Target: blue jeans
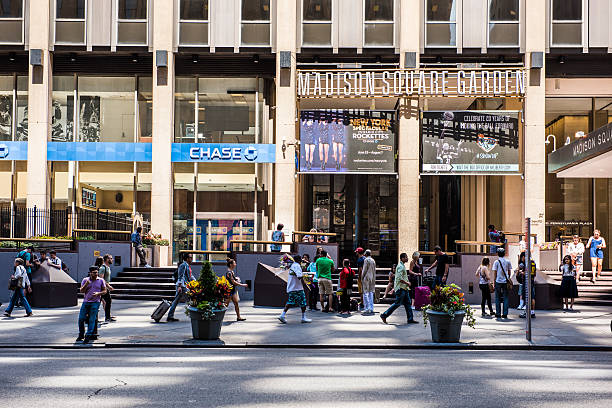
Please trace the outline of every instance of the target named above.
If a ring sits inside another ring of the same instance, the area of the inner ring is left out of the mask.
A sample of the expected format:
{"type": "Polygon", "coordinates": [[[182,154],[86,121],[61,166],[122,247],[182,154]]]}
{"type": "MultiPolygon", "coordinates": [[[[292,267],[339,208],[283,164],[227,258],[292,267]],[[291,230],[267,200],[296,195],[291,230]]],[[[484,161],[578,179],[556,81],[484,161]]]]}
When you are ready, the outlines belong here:
{"type": "Polygon", "coordinates": [[[398,308],[403,305],[405,309],[408,321],[413,321],[413,313],[411,305],[411,301],[409,293],[406,289],[400,289],[395,293],[396,297],[395,301],[381,316],[385,318],[389,316],[398,308]]]}
{"type": "Polygon", "coordinates": [[[496,316],[508,316],[509,300],[509,296],[507,288],[505,283],[499,283],[495,282],[495,298],[496,312],[496,316]],[[503,298],[503,313],[501,313],[501,304],[503,298]]]}
{"type": "Polygon", "coordinates": [[[176,288],[175,297],[168,311],[167,319],[175,318],[174,317],[175,310],[184,294],[188,293],[187,292],[187,288],[185,287],[181,287],[181,291],[179,293],[179,287],[176,288]]]}
{"type": "Polygon", "coordinates": [[[25,309],[27,314],[32,313],[32,310],[25,296],[23,288],[19,287],[14,292],[12,296],[8,306],[5,311],[6,313],[10,314],[15,306],[18,300],[20,300],[25,309]]]}
{"type": "Polygon", "coordinates": [[[434,289],[437,286],[444,286],[443,281],[443,276],[435,276],[434,285],[434,289]]]}
{"type": "Polygon", "coordinates": [[[80,310],[78,323],[79,327],[79,335],[83,335],[84,331],[85,321],[87,321],[87,331],[85,334],[88,338],[94,334],[94,330],[96,326],[97,317],[100,304],[100,302],[83,302],[80,310]]]}

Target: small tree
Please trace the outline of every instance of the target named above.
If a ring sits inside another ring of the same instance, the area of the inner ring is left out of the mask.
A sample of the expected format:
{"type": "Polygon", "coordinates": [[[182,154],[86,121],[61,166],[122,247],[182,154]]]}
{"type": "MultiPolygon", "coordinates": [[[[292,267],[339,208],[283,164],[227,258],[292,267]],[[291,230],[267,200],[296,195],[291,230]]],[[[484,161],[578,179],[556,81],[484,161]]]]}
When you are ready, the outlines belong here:
{"type": "Polygon", "coordinates": [[[209,320],[213,318],[214,314],[213,310],[225,309],[224,299],[230,296],[232,287],[225,277],[217,277],[212,268],[212,264],[207,260],[203,265],[199,278],[187,284],[189,300],[187,306],[196,309],[202,313],[202,320],[209,320]]]}

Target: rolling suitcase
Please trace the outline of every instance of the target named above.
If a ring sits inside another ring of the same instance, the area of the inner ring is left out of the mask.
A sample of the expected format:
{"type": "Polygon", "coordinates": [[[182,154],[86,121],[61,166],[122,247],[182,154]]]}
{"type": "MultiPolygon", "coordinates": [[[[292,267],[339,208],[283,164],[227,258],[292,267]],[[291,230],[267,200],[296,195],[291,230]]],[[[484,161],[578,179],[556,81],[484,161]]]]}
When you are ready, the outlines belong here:
{"type": "Polygon", "coordinates": [[[163,317],[166,313],[170,307],[170,303],[166,300],[162,300],[162,301],[157,307],[154,311],[151,316],[151,318],[155,320],[155,322],[159,322],[163,317]]]}
{"type": "Polygon", "coordinates": [[[416,310],[421,310],[423,306],[427,306],[430,302],[430,298],[431,290],[429,286],[422,286],[422,281],[420,286],[415,287],[415,296],[414,305],[416,310]]]}

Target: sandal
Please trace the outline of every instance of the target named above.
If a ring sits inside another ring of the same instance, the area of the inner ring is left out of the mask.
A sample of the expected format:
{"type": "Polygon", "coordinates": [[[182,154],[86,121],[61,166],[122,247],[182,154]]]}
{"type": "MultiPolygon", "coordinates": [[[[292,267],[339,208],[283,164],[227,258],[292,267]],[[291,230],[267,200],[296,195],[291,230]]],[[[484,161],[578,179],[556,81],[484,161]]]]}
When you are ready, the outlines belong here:
{"type": "Polygon", "coordinates": [[[246,321],[246,318],[237,318],[238,323],[239,322],[242,321],[246,321]]]}

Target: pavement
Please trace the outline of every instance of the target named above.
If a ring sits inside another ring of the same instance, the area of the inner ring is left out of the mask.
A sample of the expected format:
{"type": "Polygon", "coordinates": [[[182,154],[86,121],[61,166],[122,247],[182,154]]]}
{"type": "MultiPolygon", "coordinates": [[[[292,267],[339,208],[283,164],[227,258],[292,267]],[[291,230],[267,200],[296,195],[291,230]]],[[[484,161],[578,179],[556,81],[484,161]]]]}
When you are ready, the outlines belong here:
{"type": "MultiPolygon", "coordinates": [[[[300,324],[300,309],[291,309],[287,316],[288,324],[281,324],[277,319],[281,309],[253,307],[252,301],[241,301],[240,306],[242,316],[248,320],[238,323],[232,304],[226,313],[219,341],[200,341],[192,339],[189,318],[183,313],[184,304],[178,306],[175,316],[181,321],[172,323],[156,323],[149,317],[159,302],[115,300],[113,304],[113,314],[118,321],[101,325],[99,329],[100,338],[94,345],[112,347],[149,346],[189,347],[193,346],[230,347],[309,347],[360,348],[421,347],[432,346],[430,327],[423,327],[421,312],[415,311],[415,318],[420,324],[407,325],[404,309],[398,309],[384,325],[379,318],[388,305],[375,305],[376,316],[365,316],[355,313],[350,317],[340,317],[334,313],[308,312],[308,317],[314,321],[309,324],[300,324]]],[[[498,321],[493,318],[482,318],[476,313],[476,329],[463,325],[460,346],[477,348],[514,347],[580,347],[612,350],[611,311],[608,307],[579,305],[574,313],[566,313],[560,310],[538,312],[532,324],[532,344],[525,340],[525,320],[518,318],[519,311],[511,310],[508,320],[498,321]]],[[[26,318],[24,309],[15,309],[11,318],[0,316],[0,347],[64,346],[71,347],[75,345],[79,306],[64,308],[34,309],[34,316],[26,318]]]]}
{"type": "Polygon", "coordinates": [[[22,350],[0,349],[1,406],[8,408],[35,407],[39,408],[206,407],[233,408],[305,408],[333,406],[338,408],[469,407],[573,408],[577,407],[608,408],[612,405],[612,352],[507,351],[407,350],[234,349],[173,349],[169,348],[117,349],[82,348],[73,350],[57,350],[41,349],[26,353],[22,350]]]}

